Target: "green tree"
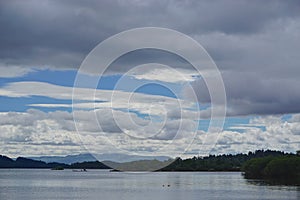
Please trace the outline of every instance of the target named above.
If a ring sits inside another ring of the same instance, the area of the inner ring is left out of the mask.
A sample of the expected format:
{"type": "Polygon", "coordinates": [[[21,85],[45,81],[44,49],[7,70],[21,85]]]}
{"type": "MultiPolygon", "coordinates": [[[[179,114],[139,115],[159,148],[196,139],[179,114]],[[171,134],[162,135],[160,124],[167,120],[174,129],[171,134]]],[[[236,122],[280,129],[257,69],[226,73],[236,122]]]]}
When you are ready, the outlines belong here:
{"type": "Polygon", "coordinates": [[[260,178],[264,177],[264,170],[267,165],[273,158],[274,157],[268,156],[270,157],[260,158],[254,158],[248,161],[243,165],[242,170],[243,171],[244,171],[246,179],[247,178],[260,178]]]}
{"type": "Polygon", "coordinates": [[[275,158],[269,162],[265,168],[264,173],[265,176],[271,179],[291,179],[300,178],[300,157],[296,157],[284,156],[286,157],[281,157],[275,158]]]}

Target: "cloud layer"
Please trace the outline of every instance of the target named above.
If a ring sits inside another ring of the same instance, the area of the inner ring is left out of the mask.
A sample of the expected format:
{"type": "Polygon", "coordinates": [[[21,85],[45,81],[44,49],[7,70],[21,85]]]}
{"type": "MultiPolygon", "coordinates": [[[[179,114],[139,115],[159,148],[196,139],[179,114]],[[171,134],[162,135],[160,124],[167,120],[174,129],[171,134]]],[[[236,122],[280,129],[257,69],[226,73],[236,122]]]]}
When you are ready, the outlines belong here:
{"type": "MultiPolygon", "coordinates": [[[[260,148],[269,148],[290,151],[299,149],[299,132],[300,94],[299,90],[300,56],[300,4],[296,1],[267,0],[262,3],[258,0],[248,1],[244,0],[236,1],[179,1],[175,0],[167,1],[98,1],[94,0],[87,2],[77,0],[71,1],[46,1],[30,0],[25,2],[13,0],[0,2],[0,77],[6,80],[23,76],[35,70],[77,70],[85,57],[98,43],[119,32],[133,28],[149,26],[156,26],[174,29],[187,34],[204,46],[219,68],[223,77],[226,90],[228,106],[227,116],[255,116],[249,125],[237,125],[219,134],[213,132],[209,138],[204,131],[197,130],[198,136],[188,152],[194,154],[211,152],[222,153],[243,152],[260,148]],[[292,114],[291,120],[283,120],[282,115],[292,114]],[[215,147],[214,142],[218,136],[218,143],[215,147]]],[[[169,53],[151,50],[131,52],[121,57],[113,63],[107,75],[122,75],[137,65],[142,65],[126,75],[140,81],[146,80],[176,84],[181,87],[186,83],[191,82],[201,105],[206,107],[199,112],[192,109],[194,105],[190,88],[186,88],[182,92],[184,100],[167,97],[136,93],[132,94],[121,90],[115,91],[113,100],[111,90],[97,90],[95,99],[88,88],[81,88],[74,105],[76,112],[72,113],[63,111],[43,112],[36,109],[43,108],[69,108],[70,104],[37,103],[29,106],[36,108],[23,112],[4,112],[0,114],[1,151],[11,155],[57,154],[73,153],[82,151],[73,119],[73,114],[77,115],[77,127],[83,132],[84,141],[94,147],[91,151],[107,151],[112,149],[104,144],[108,138],[124,150],[142,152],[154,152],[163,144],[169,144],[169,139],[173,138],[182,123],[181,134],[176,138],[176,142],[165,151],[165,155],[184,151],[183,147],[187,145],[198,122],[195,120],[199,114],[204,118],[210,118],[210,97],[204,82],[185,60],[169,53]],[[129,138],[150,137],[152,143],[140,142],[130,143],[129,138]],[[158,63],[172,66],[180,75],[153,64],[143,65],[149,63],[158,63]],[[97,119],[102,127],[100,131],[97,119]],[[96,99],[96,103],[89,100],[96,99]]],[[[72,88],[41,82],[4,82],[0,89],[0,96],[13,98],[42,97],[63,100],[72,100],[72,88]]],[[[211,71],[202,71],[208,75],[211,71]]],[[[171,43],[177,45],[178,40],[171,43]]],[[[182,44],[181,48],[188,48],[182,44]]]]}
{"type": "MultiPolygon", "coordinates": [[[[189,136],[191,129],[184,133],[185,137],[177,138],[175,143],[171,142],[162,138],[153,138],[154,143],[147,140],[141,140],[137,143],[132,140],[126,140],[126,134],[120,132],[114,123],[105,123],[105,129],[110,130],[104,133],[96,132],[99,130],[96,124],[91,119],[93,114],[89,111],[80,112],[81,118],[79,123],[83,126],[79,128],[86,133],[79,136],[75,130],[72,113],[62,111],[58,111],[47,113],[32,109],[24,113],[15,112],[1,113],[0,118],[1,123],[0,125],[1,151],[13,156],[22,155],[26,156],[46,154],[60,155],[80,153],[86,150],[81,145],[83,140],[91,152],[97,153],[102,152],[123,152],[118,148],[122,148],[130,152],[140,153],[142,152],[146,155],[152,155],[151,153],[156,152],[154,155],[158,155],[157,149],[163,145],[168,145],[168,148],[163,151],[159,152],[159,155],[167,155],[171,156],[178,155],[186,150],[186,156],[203,155],[210,153],[235,153],[251,151],[261,148],[267,149],[267,148],[294,152],[299,149],[300,122],[299,114],[293,116],[288,120],[283,120],[281,116],[273,116],[253,118],[249,125],[243,125],[232,127],[231,130],[227,130],[220,133],[207,133],[199,130],[193,141],[192,145],[185,149],[192,140],[189,136]],[[233,129],[242,129],[243,126],[245,131],[241,132],[233,129]],[[264,130],[256,126],[265,126],[264,130]]],[[[170,133],[174,127],[177,131],[176,123],[170,122],[166,127],[166,133],[170,133]]],[[[103,109],[98,115],[104,120],[111,121],[103,109]]],[[[129,123],[129,118],[119,113],[118,118],[121,118],[124,124],[129,123]]],[[[136,134],[142,133],[136,129],[132,129],[126,124],[128,131],[137,131],[136,134]]],[[[171,135],[161,135],[164,137],[174,137],[171,135]]],[[[189,128],[189,123],[184,125],[189,128]]]]}
{"type": "MultiPolygon", "coordinates": [[[[300,4],[296,1],[265,1],[263,5],[258,1],[221,1],[213,2],[205,0],[201,1],[152,1],[148,2],[138,1],[123,2],[119,1],[89,1],[89,3],[78,1],[46,1],[42,2],[33,0],[28,2],[12,1],[1,1],[0,40],[0,58],[1,68],[6,69],[2,76],[8,77],[19,76],[29,72],[34,68],[68,69],[77,69],[84,58],[97,44],[113,34],[132,28],[148,26],[158,26],[170,28],[186,33],[202,44],[209,52],[223,74],[229,103],[229,115],[268,114],[296,113],[300,111],[298,104],[300,95],[296,87],[300,84],[298,78],[300,61],[298,54],[300,47],[299,37],[300,32],[299,13],[300,4]]],[[[185,63],[177,57],[151,52],[132,55],[116,63],[119,68],[115,73],[122,73],[119,66],[134,66],[138,64],[146,64],[139,61],[156,62],[185,68],[185,63]]],[[[154,67],[153,71],[148,71],[144,74],[137,74],[135,78],[150,78],[157,73],[154,67]]],[[[187,77],[193,72],[187,71],[183,74],[187,77]]],[[[202,101],[208,99],[199,92],[202,101]]],[[[202,87],[196,82],[194,87],[202,87]]]]}

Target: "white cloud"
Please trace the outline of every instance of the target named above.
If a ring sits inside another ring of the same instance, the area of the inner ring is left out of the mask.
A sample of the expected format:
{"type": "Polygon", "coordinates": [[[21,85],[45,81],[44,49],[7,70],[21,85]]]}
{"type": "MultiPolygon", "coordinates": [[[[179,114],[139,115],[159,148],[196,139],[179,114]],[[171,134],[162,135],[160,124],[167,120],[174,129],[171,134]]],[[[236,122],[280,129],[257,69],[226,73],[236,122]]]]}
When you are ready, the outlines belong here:
{"type": "Polygon", "coordinates": [[[16,66],[12,65],[8,66],[0,63],[0,78],[9,78],[20,77],[25,75],[31,72],[34,72],[35,70],[29,67],[16,66]]]}
{"type": "MultiPolygon", "coordinates": [[[[218,142],[212,152],[227,153],[237,153],[257,150],[258,149],[271,149],[292,152],[296,152],[300,147],[300,120],[290,121],[283,120],[282,116],[273,116],[257,117],[251,120],[249,124],[244,126],[244,131],[240,132],[231,130],[220,132],[218,142]],[[263,129],[256,126],[264,127],[263,129]]],[[[242,129],[242,127],[238,127],[238,129],[242,129]]],[[[297,117],[297,114],[294,116],[292,117],[297,117]]]]}
{"type": "Polygon", "coordinates": [[[199,73],[194,69],[186,69],[174,68],[164,65],[156,63],[148,63],[146,64],[140,65],[128,71],[125,75],[127,76],[131,76],[137,79],[156,81],[159,81],[173,83],[181,83],[193,81],[199,77],[199,73]]]}
{"type": "MultiPolygon", "coordinates": [[[[42,96],[57,99],[66,99],[70,100],[73,98],[75,100],[73,106],[77,109],[90,109],[105,108],[124,109],[128,109],[145,114],[160,115],[164,113],[164,109],[170,110],[176,108],[188,109],[195,105],[193,102],[173,98],[164,96],[152,95],[139,93],[127,92],[116,90],[97,90],[86,88],[76,88],[76,95],[72,96],[73,89],[72,87],[67,87],[41,82],[13,82],[15,83],[10,83],[0,89],[0,96],[17,97],[42,96]],[[82,103],[81,100],[92,101],[87,103],[82,103]],[[100,102],[90,103],[94,101],[102,101],[100,102]]],[[[30,106],[39,107],[71,107],[67,104],[33,104],[30,106]]]]}
{"type": "Polygon", "coordinates": [[[208,133],[198,130],[195,140],[193,141],[193,134],[197,123],[187,118],[180,119],[170,119],[161,126],[160,122],[152,122],[148,119],[142,119],[133,113],[128,114],[118,110],[115,116],[111,115],[111,110],[107,109],[97,110],[96,113],[103,131],[99,129],[94,111],[77,111],[80,117],[77,120],[78,127],[81,132],[80,137],[75,130],[72,113],[61,111],[51,112],[47,113],[31,109],[24,113],[18,112],[8,112],[0,114],[0,123],[1,153],[9,155],[30,155],[49,154],[47,155],[73,154],[77,152],[83,151],[82,142],[93,152],[101,153],[110,152],[129,152],[138,154],[153,155],[179,155],[185,151],[189,143],[194,142],[188,149],[186,156],[201,155],[211,153],[223,154],[224,153],[237,153],[251,151],[258,149],[266,148],[294,152],[300,148],[300,122],[297,118],[297,115],[293,116],[290,121],[281,120],[281,116],[269,116],[261,118],[254,118],[246,128],[241,132],[230,130],[226,130],[219,133],[208,133]],[[265,126],[265,130],[253,126],[265,126]],[[215,138],[219,138],[215,146],[215,138]],[[179,135],[174,136],[179,129],[179,135]],[[182,123],[181,130],[178,126],[182,123]],[[150,122],[152,126],[147,126],[150,122]],[[151,137],[147,139],[142,139],[146,137],[151,137]],[[136,124],[132,123],[132,119],[136,124]],[[135,139],[131,136],[139,138],[135,139]]]}
{"type": "MultiPolygon", "coordinates": [[[[189,102],[167,97],[142,94],[133,94],[122,91],[115,91],[112,99],[112,91],[102,90],[96,90],[96,100],[104,101],[104,103],[75,103],[75,111],[71,113],[64,111],[57,111],[48,113],[33,109],[23,112],[6,112],[0,113],[1,151],[5,154],[14,155],[59,154],[68,154],[82,151],[81,139],[90,150],[98,153],[105,152],[123,151],[132,153],[154,155],[161,154],[174,156],[179,155],[187,148],[189,143],[193,141],[194,133],[199,133],[193,145],[189,148],[188,153],[192,154],[223,153],[232,153],[245,152],[262,148],[266,148],[290,151],[295,151],[300,148],[300,121],[299,114],[293,115],[288,121],[282,120],[282,116],[273,116],[257,117],[251,120],[248,125],[236,125],[227,130],[220,133],[207,133],[197,130],[199,112],[189,108],[194,105],[189,102]],[[80,136],[76,132],[73,115],[75,116],[76,123],[80,136]],[[234,131],[234,129],[244,129],[243,132],[234,131]],[[148,115],[141,118],[140,113],[148,115]],[[219,141],[215,147],[216,137],[219,141]],[[128,112],[128,109],[138,112],[128,112]],[[127,101],[131,97],[132,103],[127,101]],[[264,130],[258,127],[265,127],[264,130]]],[[[15,97],[27,97],[33,95],[45,96],[60,99],[72,99],[72,88],[37,82],[18,82],[9,84],[0,89],[0,94],[15,97]]],[[[78,100],[89,100],[91,90],[86,88],[79,88],[78,100]]],[[[38,104],[34,106],[51,107],[66,107],[71,105],[65,104],[38,104]]],[[[203,114],[209,115],[205,109],[203,114]]]]}
{"type": "Polygon", "coordinates": [[[129,117],[127,113],[117,111],[116,116],[111,116],[111,110],[105,109],[96,111],[98,119],[94,118],[94,111],[77,111],[80,117],[77,120],[77,127],[80,132],[80,136],[76,132],[72,114],[64,111],[58,111],[47,113],[35,110],[29,110],[25,113],[13,112],[1,113],[0,118],[1,123],[0,127],[1,133],[0,137],[2,142],[1,148],[1,152],[5,153],[12,144],[21,147],[16,149],[15,154],[19,153],[20,149],[25,146],[30,147],[23,151],[21,155],[31,155],[40,154],[46,150],[35,151],[36,149],[47,148],[50,146],[56,146],[57,150],[50,152],[56,154],[63,151],[65,154],[72,153],[69,149],[80,151],[81,140],[91,150],[101,153],[106,152],[110,149],[125,151],[137,154],[139,153],[148,154],[155,154],[150,151],[145,151],[148,149],[156,150],[155,155],[163,147],[171,144],[173,151],[168,154],[179,153],[180,145],[186,145],[180,141],[183,139],[191,141],[192,134],[197,123],[188,119],[166,121],[161,124],[161,122],[151,122],[150,120],[142,119],[131,113],[129,117]],[[101,126],[101,130],[98,125],[97,120],[99,120],[101,126]],[[132,124],[131,119],[139,124],[132,124]],[[19,123],[26,120],[26,124],[19,123]],[[148,126],[149,122],[153,125],[148,126]],[[180,127],[181,123],[184,126],[180,127]],[[117,121],[122,123],[115,123],[117,121]],[[136,140],[132,136],[137,138],[136,140]],[[178,147],[177,151],[175,147],[178,147]]]}

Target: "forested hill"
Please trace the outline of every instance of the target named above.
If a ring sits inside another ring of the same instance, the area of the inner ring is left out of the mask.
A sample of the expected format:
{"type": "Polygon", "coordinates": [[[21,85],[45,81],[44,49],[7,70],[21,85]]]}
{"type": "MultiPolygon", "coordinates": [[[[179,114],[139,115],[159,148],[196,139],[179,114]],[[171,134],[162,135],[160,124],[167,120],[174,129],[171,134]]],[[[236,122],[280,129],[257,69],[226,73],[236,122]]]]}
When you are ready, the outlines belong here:
{"type": "Polygon", "coordinates": [[[20,157],[15,160],[12,159],[8,157],[0,155],[0,168],[50,168],[60,168],[79,169],[85,169],[83,168],[90,169],[109,169],[109,167],[108,167],[102,163],[97,161],[89,162],[76,163],[68,165],[69,164],[57,163],[47,163],[42,161],[38,161],[26,158],[20,157]]]}

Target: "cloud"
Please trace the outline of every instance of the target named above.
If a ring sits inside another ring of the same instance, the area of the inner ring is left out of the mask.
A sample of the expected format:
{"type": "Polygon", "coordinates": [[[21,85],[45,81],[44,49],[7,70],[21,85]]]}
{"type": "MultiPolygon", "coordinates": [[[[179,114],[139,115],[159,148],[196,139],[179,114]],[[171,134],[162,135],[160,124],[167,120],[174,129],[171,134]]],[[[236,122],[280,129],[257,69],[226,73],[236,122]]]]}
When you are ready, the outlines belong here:
{"type": "Polygon", "coordinates": [[[36,153],[41,154],[32,150],[37,146],[45,146],[57,146],[57,152],[65,150],[66,155],[69,151],[68,148],[77,149],[78,152],[81,144],[84,144],[86,147],[95,152],[105,152],[111,149],[122,149],[132,153],[154,154],[154,152],[148,152],[144,150],[141,152],[136,151],[136,149],[143,149],[143,147],[153,148],[157,150],[163,146],[168,145],[173,142],[177,144],[185,145],[178,141],[184,138],[185,140],[192,139],[193,135],[196,131],[197,122],[189,119],[169,119],[164,122],[155,121],[153,122],[149,119],[141,119],[135,114],[118,111],[112,115],[112,109],[103,109],[95,111],[74,111],[76,118],[73,118],[73,114],[65,111],[57,111],[47,113],[32,109],[24,113],[14,112],[1,113],[0,118],[1,123],[0,126],[1,133],[0,137],[3,145],[1,147],[3,151],[11,145],[28,146],[32,147],[23,152],[22,155],[32,155],[36,153]],[[76,121],[76,127],[80,134],[78,134],[75,128],[76,121]]]}
{"type": "Polygon", "coordinates": [[[196,70],[186,70],[179,68],[175,69],[161,64],[153,63],[148,63],[150,64],[145,64],[141,66],[139,66],[131,70],[124,75],[129,76],[130,76],[135,78],[139,80],[150,80],[154,82],[157,81],[169,83],[176,83],[180,84],[181,83],[194,81],[196,79],[200,76],[196,70]]]}
{"type": "MultiPolygon", "coordinates": [[[[299,20],[291,20],[288,22],[280,20],[271,24],[269,28],[260,33],[250,36],[241,35],[239,36],[234,36],[221,33],[217,33],[199,36],[199,40],[204,42],[216,63],[221,70],[226,90],[228,109],[228,115],[232,116],[243,115],[255,115],[296,113],[300,113],[300,108],[298,103],[300,99],[300,93],[296,86],[300,84],[298,76],[300,72],[299,64],[300,60],[296,54],[300,48],[299,38],[296,33],[300,33],[300,25],[299,20]],[[220,51],[228,53],[220,53],[220,51]]],[[[210,103],[210,97],[207,91],[205,83],[201,78],[192,83],[198,96],[198,100],[202,103],[210,103]]],[[[186,89],[185,93],[188,97],[190,92],[186,89]]]]}
{"type": "MultiPolygon", "coordinates": [[[[137,152],[137,149],[143,149],[145,143],[158,151],[161,147],[178,141],[183,138],[187,140],[192,137],[197,132],[198,118],[199,113],[194,109],[194,103],[178,99],[162,96],[133,93],[115,90],[94,90],[86,88],[77,88],[79,93],[76,97],[77,103],[73,105],[74,107],[73,113],[58,111],[46,113],[33,109],[23,113],[14,112],[2,114],[3,119],[0,124],[4,127],[17,128],[18,133],[25,132],[29,133],[30,144],[50,144],[50,141],[44,140],[32,141],[32,132],[39,130],[44,133],[54,131],[71,134],[76,134],[76,128],[81,134],[81,139],[85,145],[95,151],[105,151],[103,141],[112,141],[114,146],[132,153],[154,154],[156,152],[137,152]],[[93,99],[91,94],[95,94],[96,103],[93,103],[93,99]]],[[[8,84],[0,90],[1,96],[18,97],[41,96],[59,99],[71,99],[73,88],[38,82],[16,82],[8,84]]],[[[71,106],[66,104],[41,104],[36,106],[54,107],[53,106],[64,107],[71,106]]],[[[60,140],[53,145],[62,145],[63,141],[60,140]]],[[[74,143],[67,140],[66,146],[74,143]]]]}
{"type": "MultiPolygon", "coordinates": [[[[263,5],[258,1],[228,1],[224,2],[198,1],[153,1],[146,3],[138,1],[121,2],[117,1],[109,2],[90,1],[89,3],[77,1],[71,3],[58,1],[44,2],[32,0],[25,3],[18,1],[1,2],[1,15],[0,61],[8,70],[4,70],[3,76],[9,77],[25,75],[32,68],[71,69],[77,69],[84,58],[97,44],[112,35],[127,29],[146,26],[158,26],[170,28],[186,33],[202,44],[209,52],[222,72],[226,88],[229,106],[228,115],[268,114],[297,113],[300,109],[298,105],[299,99],[299,93],[295,86],[300,84],[298,78],[300,61],[298,54],[300,47],[299,37],[300,29],[299,16],[299,4],[295,1],[266,1],[263,5]]],[[[110,73],[116,73],[123,74],[134,66],[152,62],[167,64],[173,67],[180,68],[183,78],[176,76],[171,76],[170,72],[160,71],[154,68],[145,72],[136,71],[135,78],[161,81],[180,82],[180,79],[191,81],[193,77],[190,66],[181,59],[171,54],[151,50],[138,53],[128,53],[110,68],[110,73]]],[[[204,96],[201,83],[195,82],[195,87],[199,88],[199,95],[202,101],[209,101],[208,95],[204,96]]]]}
{"type": "MultiPolygon", "coordinates": [[[[32,1],[0,1],[1,24],[0,50],[1,77],[5,78],[20,77],[36,69],[49,69],[53,70],[78,69],[83,59],[97,44],[113,34],[132,28],[148,26],[158,26],[175,29],[187,34],[202,44],[207,49],[222,73],[226,88],[228,103],[228,116],[245,115],[270,115],[300,112],[300,94],[298,89],[299,81],[299,43],[300,24],[299,3],[295,1],[267,1],[262,4],[260,1],[178,1],[91,1],[87,2],[77,1],[32,1]]],[[[116,125],[121,125],[128,135],[143,137],[159,130],[161,125],[152,130],[147,117],[167,116],[166,126],[159,135],[154,135],[151,148],[144,142],[139,143],[138,149],[157,149],[162,144],[168,144],[168,139],[174,137],[174,132],[179,126],[177,119],[183,117],[185,127],[181,133],[190,133],[194,123],[192,119],[200,113],[189,111],[194,102],[153,95],[135,94],[130,105],[127,100],[131,97],[131,93],[116,91],[112,102],[112,91],[97,90],[95,100],[100,101],[93,105],[94,96],[90,89],[80,88],[74,107],[82,111],[79,116],[79,127],[87,133],[86,140],[92,144],[102,144],[106,137],[93,135],[98,129],[91,117],[95,115],[87,110],[96,108],[99,118],[103,119],[103,129],[120,145],[129,150],[136,146],[117,134],[121,132],[116,125]],[[176,109],[180,102],[184,110],[180,116],[176,109]],[[112,120],[113,111],[116,115],[119,124],[112,120]],[[136,125],[148,127],[143,130],[136,125]],[[129,108],[130,113],[123,112],[129,108]],[[148,116],[141,119],[141,115],[148,116]]],[[[43,113],[32,109],[24,113],[2,113],[0,123],[3,141],[1,144],[2,152],[32,154],[36,152],[58,154],[64,152],[79,152],[80,148],[73,146],[78,140],[66,139],[63,135],[73,134],[75,129],[71,113],[61,112],[43,113]],[[40,147],[36,144],[47,144],[47,150],[40,147]],[[57,148],[61,144],[66,144],[65,147],[57,148]],[[20,149],[15,146],[22,143],[20,149]],[[51,145],[52,140],[58,140],[51,145]],[[31,148],[26,148],[32,144],[31,148]]],[[[231,130],[223,132],[220,137],[220,144],[216,146],[215,152],[235,152],[255,149],[259,147],[271,147],[294,151],[297,147],[299,132],[298,116],[294,114],[290,121],[285,122],[277,118],[260,118],[254,123],[266,126],[266,131],[255,127],[246,127],[244,133],[231,130]]],[[[143,79],[181,84],[181,80],[192,81],[195,77],[189,65],[181,59],[165,52],[144,51],[125,55],[111,67],[109,74],[123,74],[134,66],[152,62],[160,63],[172,66],[182,74],[183,78],[155,67],[145,71],[136,71],[131,75],[137,79],[143,79]]],[[[0,95],[19,98],[41,96],[59,99],[72,99],[72,88],[37,82],[17,82],[8,84],[0,88],[0,95]]],[[[197,92],[199,102],[209,106],[210,97],[206,90],[205,83],[198,79],[192,83],[197,92]]],[[[181,144],[188,142],[187,138],[178,137],[178,142],[169,148],[170,151],[181,151],[181,144]]],[[[68,107],[68,104],[35,104],[36,107],[68,107]]],[[[204,117],[210,117],[210,107],[199,114],[204,117]]],[[[185,90],[185,96],[190,97],[191,91],[185,90]]],[[[199,138],[198,143],[205,142],[204,138],[199,138]]],[[[153,118],[154,123],[162,119],[153,118]]],[[[194,146],[193,153],[198,148],[194,146]]]]}
{"type": "MultiPolygon", "coordinates": [[[[251,73],[239,73],[234,72],[230,73],[224,73],[223,77],[225,85],[227,100],[227,116],[256,115],[282,114],[295,113],[300,113],[300,107],[298,103],[300,100],[300,93],[297,88],[300,83],[299,80],[291,79],[263,78],[263,74],[259,75],[251,73]]],[[[210,104],[210,96],[208,92],[204,80],[199,80],[192,83],[193,88],[196,92],[199,103],[210,104]]],[[[184,93],[188,99],[190,90],[185,90],[184,93]]]]}
{"type": "MultiPolygon", "coordinates": [[[[240,125],[239,130],[241,126],[244,127],[243,131],[225,130],[219,133],[211,133],[217,135],[218,139],[216,145],[212,144],[208,141],[204,143],[202,148],[198,148],[199,153],[203,153],[208,152],[212,154],[229,153],[239,153],[243,152],[254,151],[258,149],[271,149],[283,151],[291,152],[295,153],[300,147],[299,133],[300,131],[300,120],[295,120],[287,121],[283,119],[283,116],[279,115],[269,115],[262,117],[256,117],[251,120],[249,124],[245,125],[240,125]]],[[[202,140],[206,137],[202,136],[208,133],[200,133],[202,140]]],[[[192,145],[191,149],[197,150],[197,146],[192,145]]],[[[299,114],[294,114],[292,118],[296,117],[299,114]]]]}
{"type": "Polygon", "coordinates": [[[1,119],[1,123],[0,128],[1,132],[0,136],[1,140],[1,152],[10,155],[17,156],[22,155],[26,155],[49,154],[47,155],[69,153],[73,151],[75,152],[79,152],[83,150],[80,146],[80,142],[79,138],[70,131],[66,131],[63,125],[63,122],[57,123],[58,118],[52,118],[50,114],[46,113],[36,110],[28,110],[27,112],[21,113],[15,112],[1,113],[0,117],[1,119]]]}
{"type": "Polygon", "coordinates": [[[295,123],[290,123],[282,119],[282,116],[267,116],[263,117],[254,118],[248,125],[239,125],[237,129],[240,131],[233,130],[237,127],[233,126],[233,127],[218,133],[212,133],[209,135],[203,131],[199,131],[199,137],[201,137],[200,141],[203,142],[193,144],[188,152],[199,152],[200,155],[215,154],[233,154],[242,152],[246,153],[249,151],[254,151],[258,149],[271,149],[289,152],[295,152],[299,149],[300,145],[299,137],[296,132],[292,130],[299,126],[299,122],[295,123]],[[219,138],[215,144],[215,140],[205,139],[206,138],[219,138]],[[257,122],[257,121],[260,121],[259,128],[257,122]]]}
{"type": "Polygon", "coordinates": [[[186,156],[201,155],[212,153],[237,153],[251,151],[258,149],[274,149],[293,152],[299,149],[300,145],[299,135],[300,133],[300,121],[297,114],[292,116],[289,120],[285,120],[280,116],[269,116],[253,118],[243,131],[226,130],[221,132],[206,132],[198,130],[195,139],[193,134],[196,123],[187,118],[179,119],[170,119],[162,126],[158,121],[147,127],[150,119],[141,119],[135,114],[131,113],[129,117],[127,113],[118,111],[114,117],[110,116],[111,110],[106,109],[96,111],[97,117],[95,120],[94,111],[76,111],[81,117],[77,119],[77,126],[81,132],[80,137],[75,129],[75,125],[73,119],[73,114],[65,111],[56,111],[47,113],[32,109],[25,112],[11,112],[1,113],[0,117],[1,125],[0,123],[1,152],[6,152],[11,155],[37,155],[44,154],[62,155],[85,151],[80,145],[85,144],[88,149],[93,153],[114,152],[128,152],[147,155],[179,155],[187,149],[186,156]],[[130,121],[133,120],[139,124],[138,128],[130,121]],[[100,129],[96,120],[100,122],[102,129],[100,129]],[[174,135],[179,130],[179,136],[174,135]],[[134,140],[132,136],[139,138],[134,140]],[[142,138],[151,136],[145,140],[142,138]],[[118,124],[114,122],[123,122],[118,124]],[[188,147],[191,142],[194,143],[188,147]],[[178,126],[182,124],[181,128],[178,126]],[[258,128],[257,126],[265,128],[258,128]]]}
{"type": "Polygon", "coordinates": [[[267,29],[269,24],[275,21],[282,20],[296,19],[300,16],[298,11],[299,7],[298,3],[293,1],[266,1],[263,5],[258,1],[243,1],[211,2],[206,0],[202,1],[153,1],[146,3],[139,1],[130,1],[126,2],[115,1],[109,2],[89,1],[88,3],[79,1],[65,2],[58,1],[42,2],[36,0],[32,0],[25,3],[18,1],[1,2],[1,39],[0,58],[1,62],[11,65],[22,65],[40,67],[71,68],[76,69],[89,51],[100,42],[106,38],[121,31],[132,28],[148,26],[157,26],[170,28],[178,30],[193,36],[208,33],[218,32],[233,35],[252,35],[267,29]]]}
{"type": "MultiPolygon", "coordinates": [[[[0,88],[0,96],[13,97],[18,98],[22,97],[39,96],[47,97],[55,99],[60,99],[75,100],[73,105],[75,109],[88,109],[103,108],[128,109],[145,114],[159,115],[164,113],[162,108],[168,109],[173,108],[187,109],[195,105],[193,102],[183,100],[164,96],[146,94],[122,91],[118,90],[102,90],[98,89],[96,90],[88,88],[76,88],[77,92],[73,94],[73,87],[68,87],[42,82],[31,82],[13,82],[5,85],[4,87],[0,88]]],[[[36,104],[35,107],[67,107],[71,105],[59,104],[36,104]]]]}
{"type": "Polygon", "coordinates": [[[1,73],[0,74],[0,78],[6,78],[21,77],[29,73],[34,71],[35,70],[29,67],[12,66],[1,65],[0,63],[0,69],[1,73]]]}

